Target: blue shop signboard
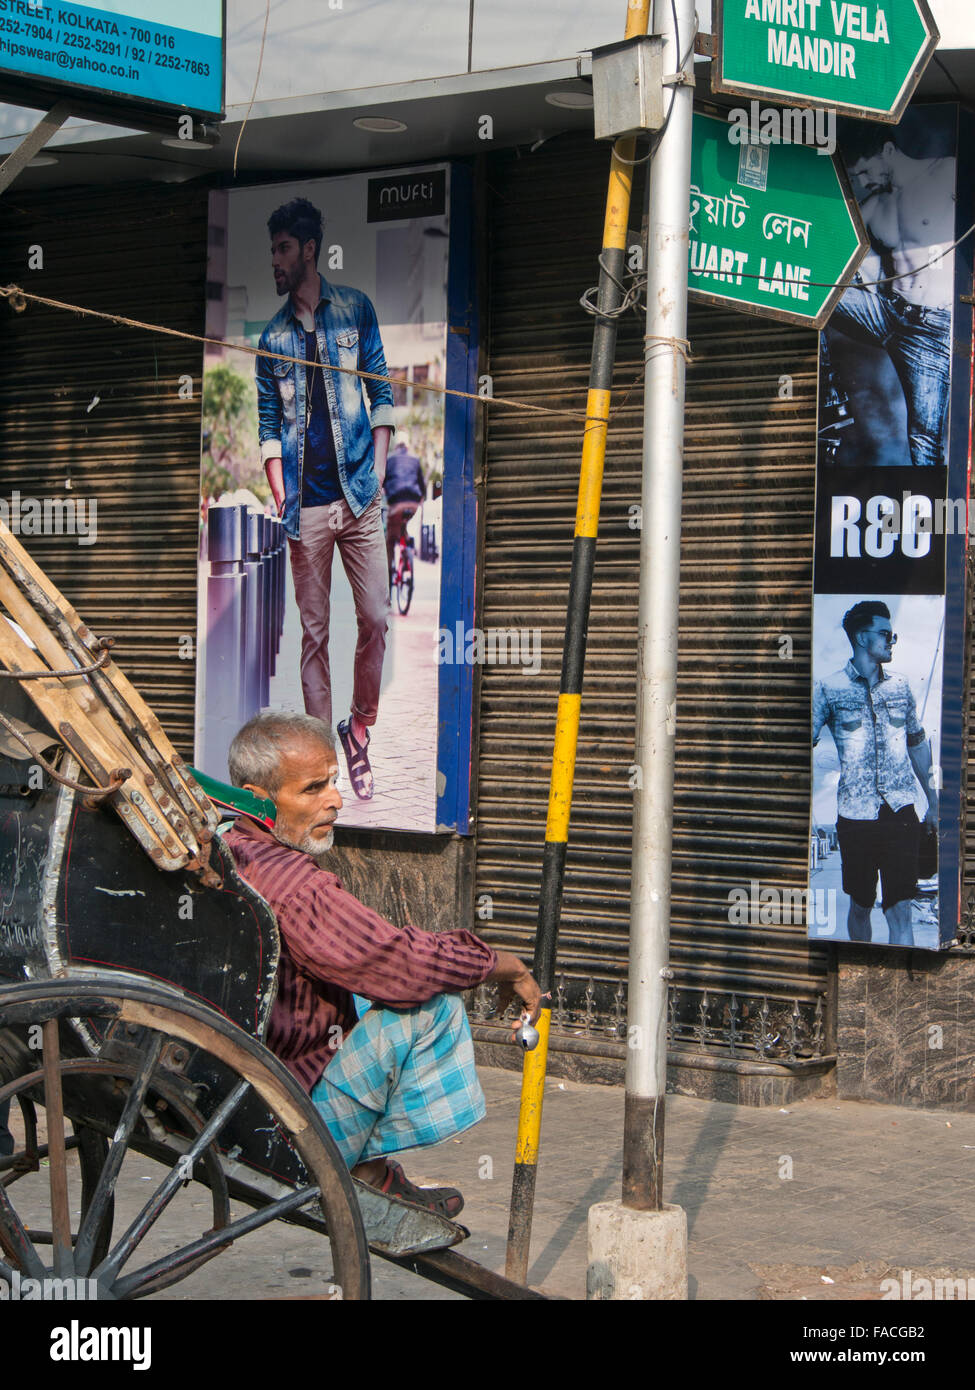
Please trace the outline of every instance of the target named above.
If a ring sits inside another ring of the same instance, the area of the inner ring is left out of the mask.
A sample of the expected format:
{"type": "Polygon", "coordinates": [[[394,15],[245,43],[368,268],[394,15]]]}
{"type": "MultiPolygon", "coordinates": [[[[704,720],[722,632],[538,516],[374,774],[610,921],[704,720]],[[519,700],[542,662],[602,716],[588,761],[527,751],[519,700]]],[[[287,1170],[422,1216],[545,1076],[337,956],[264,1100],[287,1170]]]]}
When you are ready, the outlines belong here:
{"type": "Polygon", "coordinates": [[[102,0],[97,4],[79,3],[75,0],[0,0],[0,86],[11,101],[19,98],[32,105],[45,98],[51,102],[66,97],[130,110],[185,111],[215,117],[222,115],[224,95],[225,0],[102,0]]]}

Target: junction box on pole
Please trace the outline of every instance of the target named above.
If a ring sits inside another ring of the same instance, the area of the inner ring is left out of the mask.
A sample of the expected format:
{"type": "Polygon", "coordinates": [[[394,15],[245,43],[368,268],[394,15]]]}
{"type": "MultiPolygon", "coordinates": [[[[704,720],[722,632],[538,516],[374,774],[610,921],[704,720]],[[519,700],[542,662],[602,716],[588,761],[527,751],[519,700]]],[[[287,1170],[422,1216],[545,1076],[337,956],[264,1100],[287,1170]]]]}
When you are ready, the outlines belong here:
{"type": "Polygon", "coordinates": [[[592,66],[594,133],[597,140],[619,138],[659,130],[664,122],[663,73],[663,39],[657,35],[647,35],[603,46],[592,51],[592,66]]]}

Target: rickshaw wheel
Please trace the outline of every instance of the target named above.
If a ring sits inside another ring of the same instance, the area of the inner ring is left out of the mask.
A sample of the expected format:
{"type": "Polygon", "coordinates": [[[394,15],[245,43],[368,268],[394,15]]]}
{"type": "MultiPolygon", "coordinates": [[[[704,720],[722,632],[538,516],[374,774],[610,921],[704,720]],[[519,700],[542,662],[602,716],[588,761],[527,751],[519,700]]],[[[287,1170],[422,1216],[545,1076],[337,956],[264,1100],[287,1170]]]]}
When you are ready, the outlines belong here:
{"type": "MultiPolygon", "coordinates": [[[[28,1095],[17,1095],[25,1136],[23,1148],[0,1160],[0,1186],[8,1186],[30,1173],[39,1171],[41,1162],[47,1160],[47,1146],[38,1142],[36,1107],[28,1095]]],[[[65,1148],[77,1151],[80,1177],[80,1213],[83,1217],[88,1210],[98,1177],[107,1156],[108,1143],[103,1135],[84,1125],[72,1121],[74,1136],[65,1142],[65,1148]]],[[[99,1262],[108,1253],[115,1205],[113,1199],[108,1205],[94,1245],[94,1259],[99,1262]]],[[[32,1238],[35,1244],[46,1242],[47,1233],[32,1229],[32,1238]]],[[[6,1087],[3,1094],[11,1099],[12,1088],[6,1087]]],[[[3,1235],[0,1230],[0,1250],[4,1250],[3,1235]]]]}
{"type": "Polygon", "coordinates": [[[20,1075],[10,1079],[9,1055],[0,1095],[44,1104],[47,1124],[48,1191],[42,1202],[52,1229],[43,1232],[30,1202],[16,1210],[11,1199],[24,1189],[0,1182],[0,1279],[92,1280],[81,1294],[110,1300],[144,1297],[177,1282],[225,1249],[274,1220],[311,1215],[327,1229],[333,1261],[333,1297],[356,1301],[370,1297],[369,1253],[355,1191],[343,1161],[317,1110],[285,1068],[262,1044],[206,1005],[135,978],[103,975],[0,986],[0,1026],[30,1040],[39,1051],[21,1050],[20,1075]],[[275,1129],[302,1161],[306,1182],[280,1181],[282,1192],[242,1218],[231,1215],[226,1172],[240,1173],[236,1145],[229,1147],[228,1125],[256,1105],[270,1135],[275,1129]],[[129,1152],[162,1161],[170,1169],[117,1239],[112,1233],[111,1208],[121,1165],[129,1152]],[[192,1238],[168,1228],[160,1220],[180,1190],[194,1180],[210,1187],[212,1223],[192,1238]],[[80,1220],[72,1231],[67,1148],[77,1146],[81,1162],[80,1220]],[[65,1138],[68,1121],[76,1128],[77,1144],[65,1138]]]}

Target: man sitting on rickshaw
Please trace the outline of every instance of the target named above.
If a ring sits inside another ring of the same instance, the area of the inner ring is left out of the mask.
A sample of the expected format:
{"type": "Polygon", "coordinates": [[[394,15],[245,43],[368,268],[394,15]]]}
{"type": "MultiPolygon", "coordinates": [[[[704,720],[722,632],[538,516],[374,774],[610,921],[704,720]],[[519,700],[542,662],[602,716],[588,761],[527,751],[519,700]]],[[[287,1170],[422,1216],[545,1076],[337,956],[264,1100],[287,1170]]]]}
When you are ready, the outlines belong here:
{"type": "Polygon", "coordinates": [[[399,929],[344,890],[335,875],[317,866],[314,858],[332,847],[334,822],[343,802],[336,783],[339,772],[333,733],[323,722],[308,715],[279,713],[256,716],[237,733],[228,753],[231,782],[275,803],[277,817],[271,828],[243,815],[225,837],[243,877],[264,897],[276,915],[281,941],[277,994],[265,1040],[311,1095],[355,1179],[454,1219],[463,1208],[463,1196],[454,1188],[424,1188],[411,1183],[390,1155],[406,1149],[436,1144],[469,1128],[485,1115],[485,1101],[475,1072],[472,1036],[459,992],[489,980],[500,984],[502,1004],[516,994],[535,1022],[542,1002],[537,984],[517,956],[495,950],[467,930],[434,933],[408,925],[399,929]],[[353,993],[374,1002],[358,1021],[353,993]]]}

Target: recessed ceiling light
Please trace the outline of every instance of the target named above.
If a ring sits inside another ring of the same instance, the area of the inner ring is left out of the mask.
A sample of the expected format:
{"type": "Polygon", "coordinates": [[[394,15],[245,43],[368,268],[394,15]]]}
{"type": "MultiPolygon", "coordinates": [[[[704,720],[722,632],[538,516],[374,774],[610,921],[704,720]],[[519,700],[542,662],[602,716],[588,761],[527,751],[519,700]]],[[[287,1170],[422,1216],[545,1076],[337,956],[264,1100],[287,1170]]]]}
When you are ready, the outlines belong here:
{"type": "Polygon", "coordinates": [[[353,121],[354,126],[361,130],[380,133],[397,133],[407,130],[407,125],[402,121],[390,118],[370,117],[360,117],[353,121]]]}
{"type": "Polygon", "coordinates": [[[161,142],[164,146],[177,149],[206,150],[214,148],[219,141],[219,136],[216,131],[202,122],[194,124],[192,138],[181,138],[177,136],[163,136],[161,142]]]}
{"type": "Polygon", "coordinates": [[[545,95],[546,103],[562,108],[573,109],[593,109],[593,98],[591,93],[577,90],[553,91],[545,95]]]}
{"type": "Polygon", "coordinates": [[[182,139],[178,137],[163,137],[161,143],[167,147],[182,150],[209,150],[213,148],[212,142],[195,139],[182,139]]]}
{"type": "Polygon", "coordinates": [[[33,157],[28,163],[27,168],[37,168],[55,165],[59,162],[57,157],[51,154],[40,154],[33,157]]]}

